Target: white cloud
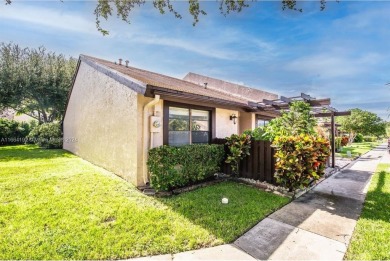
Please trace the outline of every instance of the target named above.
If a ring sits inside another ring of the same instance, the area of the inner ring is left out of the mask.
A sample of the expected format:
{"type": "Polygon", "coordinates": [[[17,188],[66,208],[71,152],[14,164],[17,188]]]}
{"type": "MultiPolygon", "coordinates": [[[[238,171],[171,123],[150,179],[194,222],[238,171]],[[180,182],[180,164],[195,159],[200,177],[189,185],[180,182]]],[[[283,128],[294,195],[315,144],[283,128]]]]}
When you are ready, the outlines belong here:
{"type": "Polygon", "coordinates": [[[333,20],[333,25],[336,29],[337,27],[350,30],[363,30],[367,31],[387,29],[386,27],[382,28],[377,26],[379,21],[379,23],[385,23],[390,23],[389,9],[388,7],[383,8],[376,8],[359,10],[355,10],[355,12],[347,16],[337,19],[333,20]]]}
{"type": "Polygon", "coordinates": [[[18,2],[15,2],[10,5],[4,5],[0,6],[0,19],[5,19],[29,24],[42,26],[43,29],[52,28],[50,29],[63,30],[73,32],[77,32],[87,34],[98,34],[94,22],[92,15],[90,18],[85,18],[81,15],[77,13],[73,12],[68,12],[64,13],[59,11],[62,9],[53,9],[45,7],[41,7],[30,5],[22,4],[18,2]]]}
{"type": "Polygon", "coordinates": [[[158,35],[152,33],[140,32],[130,35],[129,38],[133,42],[151,45],[157,45],[175,48],[183,50],[207,57],[224,60],[239,61],[253,61],[261,59],[268,59],[272,56],[274,56],[273,50],[275,49],[271,43],[268,43],[260,39],[252,37],[238,37],[234,34],[228,35],[225,33],[219,33],[211,30],[206,33],[213,36],[214,37],[202,37],[206,32],[199,34],[199,40],[192,38],[158,35]]]}
{"type": "Polygon", "coordinates": [[[356,76],[362,73],[368,72],[368,67],[376,65],[384,59],[384,57],[375,53],[371,53],[363,54],[359,57],[345,56],[335,53],[329,52],[326,53],[311,55],[295,59],[287,63],[285,67],[286,70],[298,72],[309,75],[315,75],[323,79],[341,77],[351,77],[356,76]]]}
{"type": "Polygon", "coordinates": [[[208,45],[204,43],[196,42],[192,41],[188,41],[184,39],[179,39],[164,37],[159,37],[147,35],[137,35],[132,38],[132,42],[133,41],[145,44],[154,45],[158,45],[177,48],[195,53],[201,55],[213,58],[228,60],[232,60],[235,59],[235,55],[228,51],[220,49],[220,50],[213,49],[208,45]]]}

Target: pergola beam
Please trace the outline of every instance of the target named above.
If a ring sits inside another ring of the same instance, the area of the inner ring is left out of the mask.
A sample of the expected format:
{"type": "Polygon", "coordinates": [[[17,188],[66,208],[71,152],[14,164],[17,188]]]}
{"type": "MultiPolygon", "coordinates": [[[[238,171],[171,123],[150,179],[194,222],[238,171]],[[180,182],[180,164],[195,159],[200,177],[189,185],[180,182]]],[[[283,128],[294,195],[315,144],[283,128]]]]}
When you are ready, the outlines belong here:
{"type": "Polygon", "coordinates": [[[351,115],[351,112],[349,111],[342,111],[340,112],[332,112],[322,113],[318,113],[313,116],[318,117],[331,117],[332,115],[337,116],[347,116],[351,115]]]}
{"type": "Polygon", "coordinates": [[[326,99],[313,100],[309,100],[308,103],[313,107],[326,106],[330,105],[330,102],[331,104],[330,98],[326,98],[326,99]]]}
{"type": "Polygon", "coordinates": [[[311,97],[311,96],[304,93],[301,93],[301,98],[302,98],[307,101],[317,100],[313,97],[311,97]]]}
{"type": "Polygon", "coordinates": [[[336,112],[338,111],[334,108],[328,105],[323,107],[324,108],[325,108],[330,111],[332,112],[336,112]]]}
{"type": "Polygon", "coordinates": [[[272,100],[265,99],[261,102],[248,104],[254,108],[260,111],[279,112],[284,109],[288,109],[290,104],[295,101],[302,101],[306,102],[310,105],[311,109],[311,113],[316,117],[331,117],[331,148],[332,166],[334,169],[335,165],[335,116],[347,116],[352,113],[349,111],[345,111],[339,112],[334,108],[330,106],[331,101],[330,98],[321,99],[317,99],[308,95],[302,92],[300,96],[292,97],[288,97],[282,96],[278,99],[272,100]]]}
{"type": "Polygon", "coordinates": [[[286,103],[290,103],[294,100],[293,99],[283,96],[282,97],[281,95],[280,100],[286,103]]]}
{"type": "Polygon", "coordinates": [[[278,106],[282,104],[276,102],[276,100],[273,100],[263,99],[262,103],[266,104],[267,105],[278,106]]]}

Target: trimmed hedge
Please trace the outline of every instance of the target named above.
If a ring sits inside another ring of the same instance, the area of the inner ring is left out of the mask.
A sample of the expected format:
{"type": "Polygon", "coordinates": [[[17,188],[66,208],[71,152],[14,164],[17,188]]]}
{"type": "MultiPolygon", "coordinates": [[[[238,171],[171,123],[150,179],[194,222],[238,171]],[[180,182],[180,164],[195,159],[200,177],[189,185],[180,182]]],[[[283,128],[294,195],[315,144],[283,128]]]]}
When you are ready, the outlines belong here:
{"type": "Polygon", "coordinates": [[[276,170],[275,177],[278,183],[292,191],[298,188],[303,188],[309,186],[312,181],[320,179],[324,173],[326,160],[330,153],[330,146],[329,141],[325,138],[302,134],[298,136],[283,136],[277,137],[272,144],[277,148],[275,155],[276,160],[275,169],[276,170]]]}
{"type": "Polygon", "coordinates": [[[149,156],[147,164],[150,175],[151,185],[156,191],[166,191],[185,186],[200,181],[204,180],[212,176],[219,171],[223,160],[225,156],[224,145],[208,144],[200,145],[187,145],[179,147],[174,147],[165,145],[160,147],[154,148],[149,151],[149,156]]]}
{"type": "Polygon", "coordinates": [[[29,133],[31,128],[29,124],[25,122],[18,122],[16,121],[3,118],[0,118],[0,145],[20,144],[24,144],[26,140],[26,137],[29,133]]]}

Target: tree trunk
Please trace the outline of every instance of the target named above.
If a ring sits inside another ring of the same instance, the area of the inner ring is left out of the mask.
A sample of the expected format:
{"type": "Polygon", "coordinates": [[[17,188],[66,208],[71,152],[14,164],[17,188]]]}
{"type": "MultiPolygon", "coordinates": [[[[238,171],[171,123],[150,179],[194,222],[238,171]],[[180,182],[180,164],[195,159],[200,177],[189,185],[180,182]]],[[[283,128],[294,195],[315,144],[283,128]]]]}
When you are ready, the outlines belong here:
{"type": "Polygon", "coordinates": [[[351,132],[349,135],[349,144],[352,144],[357,134],[358,133],[351,132]]]}

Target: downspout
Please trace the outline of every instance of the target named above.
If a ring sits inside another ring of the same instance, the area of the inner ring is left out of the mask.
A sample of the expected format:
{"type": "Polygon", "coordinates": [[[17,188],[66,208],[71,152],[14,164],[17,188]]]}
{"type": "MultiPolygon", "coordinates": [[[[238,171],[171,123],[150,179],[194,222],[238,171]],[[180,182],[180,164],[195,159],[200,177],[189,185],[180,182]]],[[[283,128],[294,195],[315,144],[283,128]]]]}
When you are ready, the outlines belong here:
{"type": "MultiPolygon", "coordinates": [[[[149,108],[155,105],[159,102],[160,98],[160,95],[155,95],[154,99],[145,105],[144,104],[143,117],[143,166],[143,177],[145,185],[149,182],[148,178],[147,167],[147,159],[149,147],[148,144],[148,139],[147,139],[149,131],[148,124],[149,123],[148,118],[148,112],[149,108]]],[[[153,144],[149,145],[152,146],[152,145],[153,144]]]]}

